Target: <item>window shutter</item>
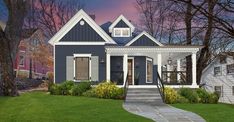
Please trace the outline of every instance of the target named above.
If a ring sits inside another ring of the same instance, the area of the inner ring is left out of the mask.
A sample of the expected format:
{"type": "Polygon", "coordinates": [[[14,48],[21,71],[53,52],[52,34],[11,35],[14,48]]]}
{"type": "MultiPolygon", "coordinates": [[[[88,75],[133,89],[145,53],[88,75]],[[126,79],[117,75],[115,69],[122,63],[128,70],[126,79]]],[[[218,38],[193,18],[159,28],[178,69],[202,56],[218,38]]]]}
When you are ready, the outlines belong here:
{"type": "Polygon", "coordinates": [[[72,56],[66,56],[66,80],[74,80],[74,57],[72,56]]]}
{"type": "Polygon", "coordinates": [[[91,59],[91,81],[99,81],[99,57],[97,56],[92,56],[91,59]]]}

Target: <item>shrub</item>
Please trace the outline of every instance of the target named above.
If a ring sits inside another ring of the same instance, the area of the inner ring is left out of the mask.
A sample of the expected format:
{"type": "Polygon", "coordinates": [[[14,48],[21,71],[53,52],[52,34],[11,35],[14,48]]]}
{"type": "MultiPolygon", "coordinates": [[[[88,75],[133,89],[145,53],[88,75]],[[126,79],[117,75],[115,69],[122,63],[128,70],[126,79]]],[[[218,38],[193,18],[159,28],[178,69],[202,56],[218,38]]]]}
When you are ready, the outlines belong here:
{"type": "Polygon", "coordinates": [[[189,100],[184,97],[180,95],[179,94],[176,102],[177,103],[189,103],[189,100]]]}
{"type": "Polygon", "coordinates": [[[215,104],[218,103],[219,97],[219,96],[215,91],[213,94],[212,92],[209,96],[209,103],[215,104]]]}
{"type": "Polygon", "coordinates": [[[95,91],[94,87],[93,89],[88,90],[82,94],[83,96],[88,97],[96,97],[95,91]]]}
{"type": "Polygon", "coordinates": [[[123,89],[117,87],[115,83],[109,82],[102,82],[104,83],[100,83],[95,89],[94,87],[95,93],[95,95],[100,98],[111,99],[118,99],[122,98],[123,93],[123,89]]]}
{"type": "Polygon", "coordinates": [[[64,82],[60,85],[61,95],[71,95],[71,90],[75,84],[74,85],[74,81],[66,81],[64,82]]]}
{"type": "Polygon", "coordinates": [[[61,89],[59,84],[52,84],[49,88],[49,90],[50,94],[55,95],[60,95],[61,94],[61,90],[59,89],[61,89]]]}
{"type": "Polygon", "coordinates": [[[73,86],[73,88],[71,90],[71,95],[76,96],[80,96],[81,95],[88,90],[91,89],[91,83],[89,82],[82,82],[77,85],[73,86]]]}
{"type": "Polygon", "coordinates": [[[188,88],[182,88],[179,90],[179,94],[189,100],[190,103],[197,103],[199,101],[199,97],[197,93],[192,89],[188,88]]]}
{"type": "Polygon", "coordinates": [[[177,94],[176,90],[175,90],[171,88],[166,87],[164,90],[165,96],[165,101],[167,104],[171,104],[176,103],[178,98],[178,94],[177,94]]]}
{"type": "Polygon", "coordinates": [[[199,100],[200,103],[209,103],[209,99],[210,95],[206,90],[199,88],[200,89],[196,89],[196,92],[200,99],[199,100]]]}

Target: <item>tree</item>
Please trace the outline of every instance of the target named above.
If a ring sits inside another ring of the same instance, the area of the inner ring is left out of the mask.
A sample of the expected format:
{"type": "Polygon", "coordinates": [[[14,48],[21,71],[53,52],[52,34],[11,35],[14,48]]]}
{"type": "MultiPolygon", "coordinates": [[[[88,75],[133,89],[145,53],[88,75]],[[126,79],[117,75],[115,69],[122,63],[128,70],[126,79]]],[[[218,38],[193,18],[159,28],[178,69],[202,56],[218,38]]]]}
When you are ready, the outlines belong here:
{"type": "MultiPolygon", "coordinates": [[[[200,83],[200,79],[202,74],[203,69],[212,61],[216,54],[222,51],[226,51],[232,49],[234,44],[233,37],[234,39],[234,23],[233,25],[234,20],[233,15],[234,17],[234,3],[230,0],[188,0],[167,0],[163,1],[165,5],[169,5],[171,7],[164,7],[163,12],[165,13],[174,13],[164,16],[164,23],[168,23],[168,20],[174,20],[175,24],[166,24],[173,28],[169,34],[174,40],[178,40],[177,36],[180,34],[181,41],[176,41],[181,44],[197,45],[201,45],[205,46],[201,50],[198,55],[197,68],[197,83],[200,83]],[[181,20],[176,17],[171,18],[170,19],[171,15],[176,15],[183,19],[181,20]]],[[[191,69],[191,58],[187,56],[187,69],[191,69]]],[[[154,0],[140,0],[143,3],[147,1],[155,2],[155,6],[162,4],[154,0]]],[[[168,32],[162,31],[164,34],[161,35],[167,35],[168,32]]],[[[156,31],[158,27],[156,26],[154,31],[156,31]]],[[[142,10],[148,10],[148,7],[142,10]]],[[[171,38],[168,38],[168,39],[170,43],[171,38]]],[[[145,25],[146,29],[148,27],[145,25]]],[[[141,4],[137,4],[141,6],[141,4]]],[[[157,18],[153,17],[157,20],[157,18]]]]}
{"type": "Polygon", "coordinates": [[[70,1],[64,0],[33,0],[32,2],[31,15],[26,19],[31,20],[33,20],[33,24],[45,31],[47,35],[45,35],[49,38],[53,36],[62,26],[66,24],[69,19],[79,10],[84,7],[84,4],[79,0],[68,0],[70,1]]]}
{"type": "Polygon", "coordinates": [[[13,65],[15,61],[16,54],[18,50],[18,46],[22,38],[26,38],[33,34],[36,31],[33,29],[23,29],[23,27],[24,19],[27,13],[28,7],[31,5],[27,2],[29,1],[21,0],[4,0],[6,7],[7,5],[8,13],[8,20],[4,31],[0,26],[0,62],[1,70],[0,91],[0,95],[10,96],[14,96],[18,95],[18,94],[15,82],[15,77],[13,65]]]}

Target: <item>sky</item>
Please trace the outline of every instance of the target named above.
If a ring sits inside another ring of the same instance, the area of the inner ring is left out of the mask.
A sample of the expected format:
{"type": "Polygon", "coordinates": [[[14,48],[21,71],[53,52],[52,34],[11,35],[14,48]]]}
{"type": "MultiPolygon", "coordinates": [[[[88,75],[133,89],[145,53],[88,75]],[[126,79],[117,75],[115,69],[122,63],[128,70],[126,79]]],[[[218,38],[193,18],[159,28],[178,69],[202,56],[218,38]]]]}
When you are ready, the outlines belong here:
{"type": "Polygon", "coordinates": [[[112,21],[118,17],[118,16],[122,14],[128,19],[134,22],[137,22],[139,19],[138,13],[135,7],[136,5],[135,0],[83,0],[85,1],[84,5],[85,4],[84,10],[86,11],[90,14],[95,14],[96,18],[96,22],[99,24],[100,24],[104,23],[108,21],[112,21]]]}
{"type": "MultiPolygon", "coordinates": [[[[108,21],[114,21],[118,16],[122,14],[128,19],[134,22],[135,23],[137,23],[139,19],[138,13],[135,7],[136,5],[135,0],[85,0],[81,1],[84,2],[84,10],[89,14],[95,14],[96,18],[95,20],[99,25],[104,23],[108,21]]],[[[0,0],[0,20],[4,21],[4,23],[7,19],[7,13],[6,8],[3,2],[3,0],[0,0]]]]}

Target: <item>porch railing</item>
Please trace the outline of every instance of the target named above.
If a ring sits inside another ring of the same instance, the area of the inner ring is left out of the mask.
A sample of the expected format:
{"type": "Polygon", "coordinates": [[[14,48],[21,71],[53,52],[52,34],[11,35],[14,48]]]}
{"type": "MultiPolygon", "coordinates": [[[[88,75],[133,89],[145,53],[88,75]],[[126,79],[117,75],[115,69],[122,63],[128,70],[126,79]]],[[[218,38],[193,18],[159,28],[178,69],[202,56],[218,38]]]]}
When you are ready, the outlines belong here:
{"type": "Polygon", "coordinates": [[[165,101],[164,102],[165,99],[165,95],[164,91],[165,87],[164,89],[164,83],[163,83],[161,78],[158,73],[157,71],[157,73],[158,80],[157,85],[158,89],[164,103],[165,101]]]}
{"type": "Polygon", "coordinates": [[[187,74],[186,76],[186,71],[162,71],[162,82],[166,85],[191,85],[192,83],[186,80],[187,78],[186,79],[187,74]],[[179,79],[178,77],[179,75],[179,79]]]}
{"type": "MultiPolygon", "coordinates": [[[[129,85],[127,76],[126,79],[124,82],[124,94],[123,92],[124,101],[126,101],[126,98],[129,85]]],[[[127,75],[128,77],[128,72],[127,75]]]]}

